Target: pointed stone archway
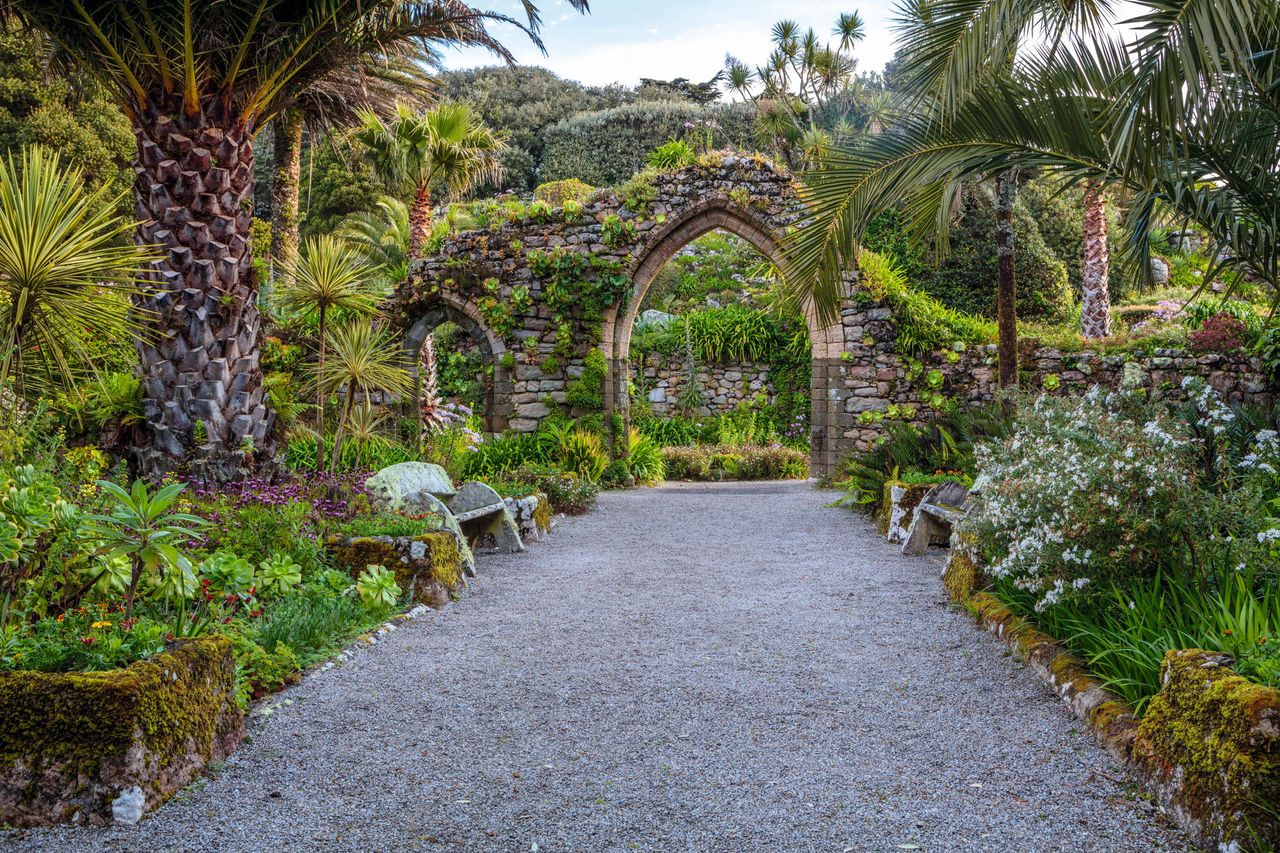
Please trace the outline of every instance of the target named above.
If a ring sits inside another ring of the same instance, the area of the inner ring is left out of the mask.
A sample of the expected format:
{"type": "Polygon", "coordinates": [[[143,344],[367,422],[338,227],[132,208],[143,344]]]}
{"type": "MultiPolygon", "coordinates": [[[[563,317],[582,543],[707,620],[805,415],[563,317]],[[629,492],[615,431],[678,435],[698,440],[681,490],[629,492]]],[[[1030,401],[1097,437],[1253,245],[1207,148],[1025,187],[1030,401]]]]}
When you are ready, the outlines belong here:
{"type": "MultiPolygon", "coordinates": [[[[630,424],[630,398],[628,387],[631,338],[639,311],[651,284],[666,264],[691,242],[712,231],[724,231],[748,242],[765,258],[776,265],[780,264],[782,253],[781,236],[767,218],[751,208],[742,206],[730,196],[717,194],[703,199],[652,232],[634,254],[634,269],[630,274],[634,289],[630,301],[606,316],[603,332],[603,350],[608,367],[604,400],[607,413],[621,413],[626,424],[630,424]]],[[[844,328],[840,322],[823,325],[810,305],[804,311],[809,331],[812,364],[810,430],[811,472],[816,476],[825,476],[833,471],[840,451],[837,409],[839,399],[828,393],[828,380],[832,370],[839,367],[844,344],[844,328]]]]}
{"type": "Polygon", "coordinates": [[[512,379],[503,357],[507,350],[506,343],[488,328],[480,311],[476,306],[450,292],[442,291],[424,305],[417,319],[408,329],[404,337],[405,361],[412,379],[414,412],[417,412],[421,394],[420,353],[428,335],[444,322],[452,320],[459,325],[482,353],[484,365],[493,372],[484,381],[484,409],[483,413],[485,432],[491,434],[501,433],[509,427],[511,416],[512,379]]]}

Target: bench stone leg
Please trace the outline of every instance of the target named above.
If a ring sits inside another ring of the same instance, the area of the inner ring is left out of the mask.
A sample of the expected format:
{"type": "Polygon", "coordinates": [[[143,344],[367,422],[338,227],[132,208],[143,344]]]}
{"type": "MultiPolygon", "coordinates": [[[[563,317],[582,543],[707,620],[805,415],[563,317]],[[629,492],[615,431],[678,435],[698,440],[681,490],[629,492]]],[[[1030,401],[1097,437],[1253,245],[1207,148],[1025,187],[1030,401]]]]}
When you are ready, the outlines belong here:
{"type": "Polygon", "coordinates": [[[916,556],[926,554],[932,540],[949,535],[950,528],[949,524],[917,509],[901,551],[905,555],[916,556]]]}
{"type": "Polygon", "coordinates": [[[501,514],[498,514],[489,532],[493,535],[497,549],[504,553],[521,553],[524,549],[518,526],[508,510],[504,510],[501,514]]]}

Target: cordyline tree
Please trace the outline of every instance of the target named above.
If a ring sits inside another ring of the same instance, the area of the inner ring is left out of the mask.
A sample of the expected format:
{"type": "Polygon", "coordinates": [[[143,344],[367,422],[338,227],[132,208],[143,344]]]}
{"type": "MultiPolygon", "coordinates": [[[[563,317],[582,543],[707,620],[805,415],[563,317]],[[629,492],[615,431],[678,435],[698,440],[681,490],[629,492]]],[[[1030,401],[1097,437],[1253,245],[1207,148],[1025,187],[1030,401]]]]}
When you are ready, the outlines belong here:
{"type": "MultiPolygon", "coordinates": [[[[484,28],[495,21],[511,22],[533,35],[539,24],[536,2],[524,0],[527,24],[449,0],[40,0],[0,0],[0,16],[48,33],[59,46],[62,59],[79,64],[110,87],[133,126],[137,144],[134,193],[139,221],[137,241],[157,246],[164,256],[149,275],[154,288],[141,304],[159,334],[140,343],[145,411],[152,447],[140,457],[144,470],[154,473],[191,454],[206,477],[234,478],[248,446],[265,451],[272,418],[265,401],[259,357],[260,321],[255,302],[258,282],[252,266],[249,241],[253,204],[253,137],[263,126],[296,104],[314,85],[371,57],[395,57],[424,45],[491,42],[484,28]]],[[[568,0],[575,8],[586,11],[587,0],[568,0]]]]}

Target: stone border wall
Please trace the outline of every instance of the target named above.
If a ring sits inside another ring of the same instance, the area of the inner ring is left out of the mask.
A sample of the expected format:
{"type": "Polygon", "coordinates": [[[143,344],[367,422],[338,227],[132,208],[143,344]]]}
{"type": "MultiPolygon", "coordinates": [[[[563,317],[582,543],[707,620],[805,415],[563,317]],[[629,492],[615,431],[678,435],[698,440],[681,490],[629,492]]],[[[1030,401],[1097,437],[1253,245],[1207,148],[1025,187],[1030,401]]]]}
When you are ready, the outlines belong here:
{"type": "Polygon", "coordinates": [[[39,826],[71,821],[101,824],[118,818],[132,823],[195,779],[209,762],[224,760],[244,737],[243,715],[236,699],[236,668],[230,641],[222,636],[205,636],[118,671],[53,673],[26,671],[0,672],[0,822],[18,826],[39,826]]]}

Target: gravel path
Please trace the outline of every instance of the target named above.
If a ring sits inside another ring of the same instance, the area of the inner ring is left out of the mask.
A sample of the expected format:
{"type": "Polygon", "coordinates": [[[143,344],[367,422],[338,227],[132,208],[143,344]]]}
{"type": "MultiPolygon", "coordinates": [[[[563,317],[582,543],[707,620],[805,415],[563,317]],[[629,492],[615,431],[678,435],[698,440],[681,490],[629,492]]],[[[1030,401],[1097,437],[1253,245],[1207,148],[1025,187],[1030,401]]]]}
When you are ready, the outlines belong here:
{"type": "Polygon", "coordinates": [[[936,559],[902,558],[859,517],[824,505],[832,497],[805,484],[684,485],[606,494],[594,514],[562,522],[553,536],[520,556],[482,558],[481,576],[460,601],[391,635],[347,665],[308,679],[282,697],[292,701],[254,725],[251,739],[216,777],[181,794],[136,828],[31,832],[0,837],[0,847],[69,850],[873,851],[917,850],[1117,851],[1185,848],[1147,805],[1116,781],[1120,773],[1036,679],[966,618],[945,608],[936,559]]]}

